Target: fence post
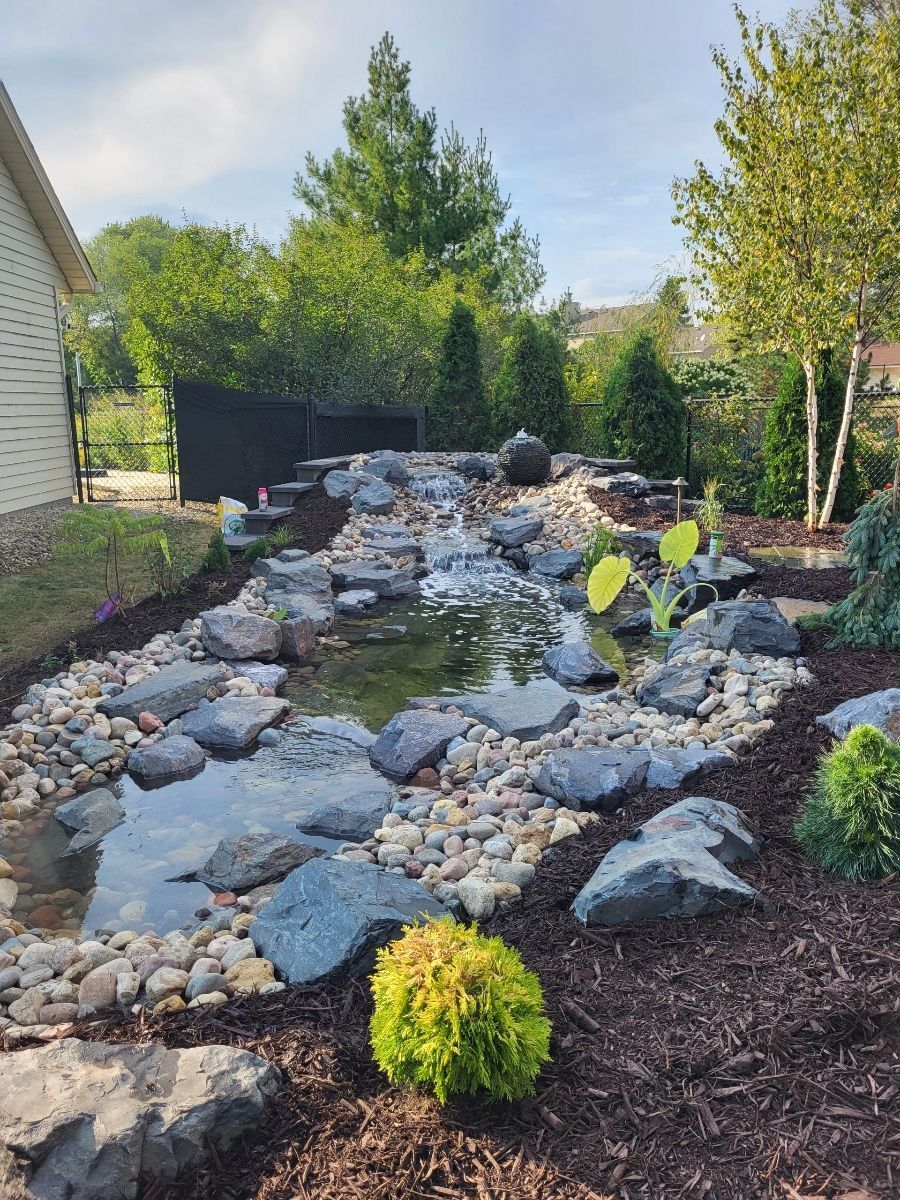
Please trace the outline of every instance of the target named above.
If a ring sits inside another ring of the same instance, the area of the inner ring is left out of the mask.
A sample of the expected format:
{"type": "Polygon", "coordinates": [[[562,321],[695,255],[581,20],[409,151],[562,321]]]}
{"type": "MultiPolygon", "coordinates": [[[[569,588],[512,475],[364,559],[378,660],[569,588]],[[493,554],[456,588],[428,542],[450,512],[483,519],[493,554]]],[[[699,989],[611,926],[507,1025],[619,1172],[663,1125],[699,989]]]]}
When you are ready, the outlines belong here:
{"type": "Polygon", "coordinates": [[[691,456],[692,442],[692,415],[691,398],[686,399],[687,421],[687,433],[685,462],[684,477],[690,481],[691,456]]]}
{"type": "Polygon", "coordinates": [[[79,456],[79,449],[74,398],[71,376],[66,372],[65,380],[70,426],[76,487],[79,505],[84,502],[83,488],[79,456]]]}

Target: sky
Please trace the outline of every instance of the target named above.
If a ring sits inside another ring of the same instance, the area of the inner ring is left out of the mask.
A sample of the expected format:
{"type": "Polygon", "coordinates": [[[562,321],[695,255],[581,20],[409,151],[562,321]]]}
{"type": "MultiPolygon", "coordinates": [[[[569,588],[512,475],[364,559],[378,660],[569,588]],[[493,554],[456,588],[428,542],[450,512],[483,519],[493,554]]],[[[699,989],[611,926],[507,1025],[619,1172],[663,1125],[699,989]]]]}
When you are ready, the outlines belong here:
{"type": "MultiPolygon", "coordinates": [[[[0,74],[78,234],[86,240],[106,223],[151,211],[172,220],[244,223],[275,243],[298,206],[292,195],[293,177],[309,151],[321,159],[342,143],[341,110],[345,97],[365,91],[369,48],[389,29],[412,68],[412,98],[422,108],[434,107],[442,127],[453,122],[469,141],[483,129],[503,188],[529,232],[540,236],[548,301],[569,289],[585,305],[622,302],[644,293],[661,274],[685,264],[680,231],[671,224],[670,184],[674,176],[690,174],[695,160],[719,161],[713,123],[721,109],[720,84],[710,57],[710,44],[738,45],[730,0],[340,0],[0,0],[0,74]]],[[[797,0],[748,0],[748,8],[768,20],[781,20],[797,0]]]]}

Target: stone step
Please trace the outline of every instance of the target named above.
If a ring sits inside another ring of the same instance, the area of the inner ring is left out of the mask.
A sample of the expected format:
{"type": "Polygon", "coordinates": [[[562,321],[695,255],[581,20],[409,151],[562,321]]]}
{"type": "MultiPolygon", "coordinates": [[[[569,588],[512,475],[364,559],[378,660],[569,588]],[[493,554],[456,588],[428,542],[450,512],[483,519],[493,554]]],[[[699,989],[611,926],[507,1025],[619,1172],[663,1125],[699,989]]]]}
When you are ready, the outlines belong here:
{"type": "Polygon", "coordinates": [[[268,488],[269,504],[275,507],[284,506],[292,506],[303,493],[310,490],[315,486],[313,482],[290,482],[273,485],[268,488]]]}
{"type": "Polygon", "coordinates": [[[612,475],[618,474],[624,472],[636,472],[637,468],[636,460],[625,460],[602,458],[587,458],[589,463],[600,470],[605,474],[612,475]]]}
{"type": "Polygon", "coordinates": [[[297,482],[315,482],[330,471],[336,469],[347,469],[354,456],[336,456],[336,457],[308,460],[294,464],[297,482]]]}
{"type": "Polygon", "coordinates": [[[261,536],[267,533],[272,524],[292,514],[293,510],[292,505],[277,507],[271,506],[265,509],[253,509],[244,514],[244,533],[261,536]]]}
{"type": "Polygon", "coordinates": [[[250,543],[257,540],[257,536],[252,534],[238,534],[234,535],[226,535],[224,539],[226,547],[230,550],[242,551],[250,543]]]}

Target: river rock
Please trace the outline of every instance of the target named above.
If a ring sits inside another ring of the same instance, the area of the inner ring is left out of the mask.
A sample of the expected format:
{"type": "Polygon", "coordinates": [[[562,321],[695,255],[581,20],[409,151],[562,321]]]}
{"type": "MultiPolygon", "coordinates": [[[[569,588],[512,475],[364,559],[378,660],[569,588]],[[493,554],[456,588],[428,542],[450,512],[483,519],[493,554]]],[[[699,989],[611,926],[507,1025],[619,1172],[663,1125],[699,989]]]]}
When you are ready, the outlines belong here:
{"type": "Polygon", "coordinates": [[[495,471],[494,464],[485,457],[477,455],[465,455],[457,460],[457,469],[465,478],[486,481],[493,477],[495,471]]]}
{"type": "Polygon", "coordinates": [[[149,781],[154,781],[188,775],[197,771],[205,765],[206,757],[202,748],[190,737],[182,735],[173,735],[142,749],[131,750],[127,760],[127,767],[130,772],[141,776],[149,781]]]}
{"type": "Polygon", "coordinates": [[[97,709],[111,719],[121,716],[136,723],[141,713],[150,712],[164,722],[170,721],[196,705],[197,701],[205,696],[210,686],[222,680],[222,672],[216,663],[180,661],[163,667],[158,672],[128,686],[119,695],[106,697],[99,702],[97,709]]]}
{"type": "Polygon", "coordinates": [[[638,791],[644,784],[649,768],[651,755],[649,750],[642,747],[586,747],[552,751],[542,765],[536,781],[536,790],[563,802],[575,810],[588,809],[614,813],[628,796],[638,791]]]}
{"type": "Polygon", "coordinates": [[[106,788],[97,788],[74,797],[56,808],[53,815],[60,824],[75,833],[60,857],[67,857],[95,845],[125,818],[125,812],[116,796],[106,788]]]}
{"type": "Polygon", "coordinates": [[[71,743],[70,750],[89,766],[94,767],[100,763],[111,760],[116,756],[117,748],[109,741],[92,736],[86,736],[77,739],[71,743]]]}
{"type": "Polygon", "coordinates": [[[709,664],[672,664],[662,665],[643,679],[635,694],[639,705],[656,708],[663,712],[688,717],[695,716],[698,705],[707,697],[707,684],[710,674],[709,664]]]}
{"type": "Polygon", "coordinates": [[[404,456],[396,451],[380,451],[366,463],[365,468],[366,473],[388,483],[403,487],[408,486],[410,477],[406,468],[404,456]]]}
{"type": "Polygon", "coordinates": [[[397,497],[392,487],[386,482],[380,480],[371,483],[355,492],[351,500],[351,505],[357,512],[362,514],[381,515],[388,514],[393,511],[397,497]]]}
{"type": "Polygon", "coordinates": [[[366,561],[354,561],[347,563],[335,564],[331,569],[334,588],[340,591],[373,591],[380,597],[394,599],[412,594],[418,590],[418,584],[411,568],[382,567],[375,563],[366,561]]]}
{"type": "Polygon", "coordinates": [[[557,733],[579,712],[578,702],[561,690],[539,685],[524,685],[481,696],[465,696],[441,699],[444,706],[453,705],[459,707],[466,716],[474,718],[500,733],[502,737],[513,737],[522,741],[537,740],[545,733],[557,733]]]}
{"type": "Polygon", "coordinates": [[[382,790],[375,789],[356,793],[335,802],[310,800],[300,802],[301,815],[297,821],[297,828],[308,835],[328,837],[349,841],[360,842],[369,838],[381,827],[382,821],[389,809],[392,793],[390,789],[382,790]]]}
{"type": "Polygon", "coordinates": [[[508,518],[496,518],[490,522],[489,531],[489,537],[491,541],[506,548],[515,548],[536,540],[543,528],[543,519],[534,517],[512,517],[508,518]]]}
{"type": "Polygon", "coordinates": [[[403,711],[397,714],[384,727],[368,753],[373,766],[390,777],[400,780],[410,778],[423,768],[433,766],[442,756],[454,737],[463,737],[468,727],[466,721],[455,715],[423,709],[403,711]]]}
{"type": "Polygon", "coordinates": [[[184,733],[206,748],[239,750],[249,746],[262,729],[274,723],[290,710],[290,701],[276,697],[243,697],[227,696],[184,715],[184,733]]]}
{"type": "Polygon", "coordinates": [[[583,569],[584,563],[582,555],[579,551],[571,550],[557,549],[528,558],[528,568],[537,574],[547,577],[561,580],[568,579],[577,574],[583,569]]]}
{"type": "Polygon", "coordinates": [[[544,655],[542,661],[543,670],[552,678],[564,686],[582,686],[596,684],[614,683],[618,681],[618,673],[595,651],[587,641],[576,641],[551,648],[544,655]]]}
{"type": "Polygon", "coordinates": [[[179,881],[197,880],[215,890],[240,894],[265,883],[281,879],[311,858],[323,853],[319,848],[293,840],[284,834],[271,833],[248,833],[220,840],[213,853],[203,865],[177,877],[179,881]]]}
{"type": "Polygon", "coordinates": [[[274,663],[266,663],[250,660],[226,660],[226,666],[234,670],[236,674],[248,678],[260,687],[270,687],[274,693],[285,683],[288,677],[288,671],[283,667],[274,663]]]}
{"type": "Polygon", "coordinates": [[[560,588],[558,595],[559,600],[563,608],[570,611],[576,611],[586,607],[588,600],[586,591],[584,589],[568,585],[560,588]]]}
{"type": "Polygon", "coordinates": [[[211,1144],[220,1154],[260,1124],[269,1098],[279,1089],[281,1078],[278,1069],[250,1052],[218,1045],[173,1050],[160,1045],[118,1045],[69,1039],[3,1056],[0,1066],[0,1188],[6,1198],[62,1200],[136,1200],[139,1184],[169,1183],[202,1162],[211,1144]]]}
{"type": "Polygon", "coordinates": [[[777,657],[798,655],[800,651],[800,636],[797,630],[789,624],[770,600],[735,600],[707,605],[706,624],[710,645],[717,649],[727,650],[733,647],[743,654],[756,654],[777,657]]]}
{"type": "Polygon", "coordinates": [[[222,605],[201,614],[200,637],[205,649],[221,658],[271,660],[277,658],[281,645],[281,632],[278,622],[233,606],[222,605]]]}
{"type": "Polygon", "coordinates": [[[836,738],[843,738],[852,729],[861,724],[873,725],[895,739],[900,739],[900,688],[890,688],[845,701],[828,713],[817,717],[815,722],[824,727],[836,738]]]}
{"type": "Polygon", "coordinates": [[[402,875],[383,871],[371,864],[324,858],[311,860],[287,877],[253,923],[253,938],[259,953],[269,959],[287,982],[308,984],[328,981],[346,974],[365,976],[373,966],[376,949],[398,936],[405,925],[416,924],[428,916],[439,917],[447,913],[418,883],[402,875]]]}
{"type": "Polygon", "coordinates": [[[617,925],[634,922],[714,914],[726,908],[751,904],[756,896],[755,889],[726,869],[726,864],[758,857],[758,845],[744,826],[741,812],[729,803],[692,796],[662,811],[610,850],[572,904],[572,911],[585,925],[617,925]]]}

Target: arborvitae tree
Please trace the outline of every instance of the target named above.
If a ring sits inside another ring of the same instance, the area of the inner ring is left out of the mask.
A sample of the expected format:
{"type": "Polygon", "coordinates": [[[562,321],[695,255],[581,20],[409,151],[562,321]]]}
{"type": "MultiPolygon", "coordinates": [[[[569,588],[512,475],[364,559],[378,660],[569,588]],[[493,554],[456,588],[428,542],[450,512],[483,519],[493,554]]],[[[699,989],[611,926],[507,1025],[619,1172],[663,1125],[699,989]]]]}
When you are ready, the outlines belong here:
{"type": "MultiPolygon", "coordinates": [[[[792,356],[785,364],[777,395],[767,413],[763,445],[763,456],[766,472],[757,492],[756,511],[760,516],[802,520],[807,515],[806,472],[808,447],[806,406],[807,380],[800,361],[792,356]]],[[[830,350],[820,354],[816,375],[819,415],[818,439],[820,450],[818,462],[818,485],[821,492],[827,485],[844,402],[845,378],[838,360],[830,350]]],[[[852,430],[849,437],[833,515],[838,521],[851,518],[858,503],[860,487],[852,430]]]]}
{"type": "Polygon", "coordinates": [[[553,328],[530,313],[521,312],[515,320],[502,366],[494,385],[493,400],[494,431],[502,440],[512,437],[521,429],[543,440],[552,453],[567,449],[571,430],[571,419],[568,395],[564,373],[564,346],[561,338],[553,328]]]}
{"type": "Polygon", "coordinates": [[[426,428],[429,447],[436,450],[484,451],[492,440],[491,415],[483,380],[478,330],[472,310],[461,301],[457,301],[450,313],[438,368],[437,384],[427,413],[426,428]]]}
{"type": "Polygon", "coordinates": [[[680,475],[684,464],[686,429],[686,409],[678,386],[660,361],[654,339],[648,331],[638,333],[613,366],[608,379],[601,412],[601,440],[605,453],[615,457],[636,459],[639,472],[651,477],[670,478],[680,475]]]}

